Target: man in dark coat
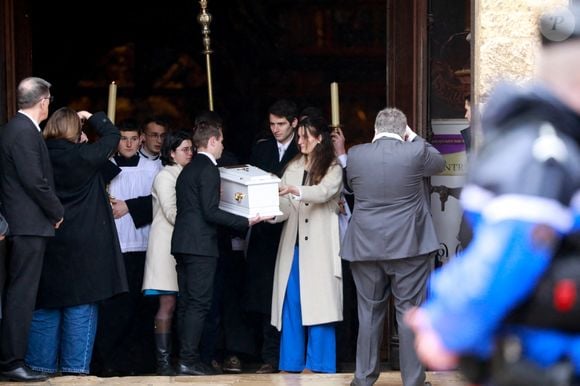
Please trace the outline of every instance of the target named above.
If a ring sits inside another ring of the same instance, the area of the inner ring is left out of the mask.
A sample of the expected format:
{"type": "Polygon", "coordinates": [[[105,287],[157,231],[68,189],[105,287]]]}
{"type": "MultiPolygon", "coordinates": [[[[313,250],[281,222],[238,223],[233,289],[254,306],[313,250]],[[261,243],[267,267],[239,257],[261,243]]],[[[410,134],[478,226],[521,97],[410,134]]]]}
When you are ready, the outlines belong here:
{"type": "Polygon", "coordinates": [[[201,361],[199,347],[205,320],[211,306],[214,280],[219,255],[218,242],[218,225],[230,227],[243,232],[250,226],[261,220],[259,216],[249,219],[219,210],[220,188],[220,176],[217,166],[217,161],[221,156],[223,149],[223,136],[221,130],[213,123],[202,122],[196,126],[193,141],[198,153],[179,175],[176,185],[176,198],[177,214],[172,239],[171,252],[175,257],[177,264],[178,283],[180,294],[178,301],[178,320],[180,348],[177,372],[183,375],[210,375],[215,373],[211,367],[201,361]]]}
{"type": "MultiPolygon", "coordinates": [[[[271,305],[274,270],[279,241],[283,224],[268,224],[264,223],[253,227],[248,241],[245,302],[246,311],[258,314],[258,322],[262,337],[262,344],[261,357],[263,364],[257,372],[262,373],[270,373],[277,372],[278,367],[280,334],[270,323],[271,305]]],[[[252,149],[250,164],[280,177],[286,164],[298,153],[298,148],[294,139],[294,135],[298,122],[298,112],[296,104],[287,100],[278,100],[269,109],[269,123],[273,138],[258,141],[252,149]]]]}
{"type": "Polygon", "coordinates": [[[48,238],[54,236],[55,228],[59,227],[63,220],[64,210],[54,190],[53,174],[46,145],[41,135],[39,124],[48,117],[49,105],[52,99],[50,92],[51,84],[41,78],[31,77],[20,81],[17,93],[20,110],[3,128],[0,134],[0,195],[6,219],[10,225],[9,238],[9,253],[7,259],[8,272],[4,294],[3,317],[0,333],[0,369],[3,377],[18,381],[44,381],[47,377],[26,367],[23,362],[28,342],[28,334],[34,308],[42,268],[44,252],[48,238]]]}

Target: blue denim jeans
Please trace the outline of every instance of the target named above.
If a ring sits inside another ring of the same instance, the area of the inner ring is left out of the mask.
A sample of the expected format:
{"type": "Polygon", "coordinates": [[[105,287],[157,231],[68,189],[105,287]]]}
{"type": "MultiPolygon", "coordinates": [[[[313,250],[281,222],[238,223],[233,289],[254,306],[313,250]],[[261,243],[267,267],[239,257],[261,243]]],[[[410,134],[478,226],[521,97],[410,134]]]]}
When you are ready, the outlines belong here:
{"type": "Polygon", "coordinates": [[[35,311],[30,329],[28,347],[25,362],[32,369],[47,373],[65,372],[70,373],[89,374],[90,366],[97,325],[98,306],[94,304],[86,304],[77,306],[54,309],[40,309],[35,311]]]}

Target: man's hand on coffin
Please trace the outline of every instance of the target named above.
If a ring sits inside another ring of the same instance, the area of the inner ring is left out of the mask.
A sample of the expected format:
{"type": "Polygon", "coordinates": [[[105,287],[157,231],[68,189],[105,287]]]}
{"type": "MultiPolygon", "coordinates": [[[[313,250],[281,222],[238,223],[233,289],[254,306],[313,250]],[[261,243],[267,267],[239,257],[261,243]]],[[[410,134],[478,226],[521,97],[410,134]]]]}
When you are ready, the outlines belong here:
{"type": "Polygon", "coordinates": [[[251,218],[248,219],[249,223],[249,226],[252,226],[258,223],[263,221],[267,221],[271,220],[275,218],[275,216],[271,216],[263,217],[258,214],[255,217],[251,218]]]}

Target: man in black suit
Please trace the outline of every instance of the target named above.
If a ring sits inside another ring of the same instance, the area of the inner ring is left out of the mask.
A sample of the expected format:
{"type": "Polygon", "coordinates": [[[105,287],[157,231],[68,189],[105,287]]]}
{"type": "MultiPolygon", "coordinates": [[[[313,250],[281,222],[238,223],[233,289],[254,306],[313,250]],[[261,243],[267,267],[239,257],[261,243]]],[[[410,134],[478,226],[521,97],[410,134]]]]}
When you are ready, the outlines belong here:
{"type": "MultiPolygon", "coordinates": [[[[246,310],[257,315],[257,322],[261,330],[262,342],[261,357],[263,364],[257,372],[261,374],[278,372],[278,368],[280,335],[278,331],[271,325],[270,320],[274,270],[279,241],[283,224],[260,224],[252,228],[248,243],[247,255],[245,303],[246,310]]],[[[294,102],[286,100],[278,100],[269,109],[269,124],[273,137],[268,139],[260,140],[253,147],[250,159],[250,164],[280,177],[286,164],[298,153],[298,148],[294,139],[294,135],[298,122],[298,109],[294,102]]]]}
{"type": "Polygon", "coordinates": [[[3,128],[0,134],[0,194],[4,214],[10,226],[8,238],[9,244],[9,253],[7,259],[8,270],[4,292],[3,317],[0,332],[0,368],[2,377],[17,381],[41,381],[47,379],[44,375],[25,367],[23,359],[26,353],[30,323],[35,305],[38,286],[42,269],[44,253],[48,237],[54,236],[54,231],[62,222],[64,210],[54,191],[53,173],[46,146],[41,134],[39,124],[48,117],[49,105],[52,99],[50,92],[51,84],[41,78],[30,77],[21,81],[17,89],[19,111],[3,128]]]}
{"type": "Polygon", "coordinates": [[[178,323],[180,344],[179,361],[177,369],[178,374],[195,375],[210,375],[215,373],[211,367],[201,361],[199,350],[199,345],[206,317],[211,306],[214,277],[217,266],[218,251],[217,230],[218,225],[227,226],[244,232],[250,226],[262,220],[259,216],[249,219],[219,210],[220,190],[220,176],[217,166],[217,161],[221,156],[223,149],[223,137],[221,129],[214,123],[202,122],[196,126],[193,141],[198,153],[191,162],[183,170],[177,180],[176,187],[176,198],[177,214],[172,239],[171,252],[175,257],[177,263],[178,283],[180,294],[178,301],[178,323]]]}

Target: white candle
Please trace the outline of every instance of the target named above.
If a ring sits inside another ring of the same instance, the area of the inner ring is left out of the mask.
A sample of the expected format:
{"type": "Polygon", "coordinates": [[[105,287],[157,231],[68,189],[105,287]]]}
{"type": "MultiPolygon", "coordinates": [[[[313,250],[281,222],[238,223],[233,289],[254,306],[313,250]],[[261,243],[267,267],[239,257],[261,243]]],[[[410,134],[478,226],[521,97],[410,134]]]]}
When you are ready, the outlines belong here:
{"type": "Polygon", "coordinates": [[[108,109],[107,114],[109,119],[114,123],[115,122],[116,102],[117,84],[113,81],[110,85],[109,88],[108,105],[108,109]]]}
{"type": "Polygon", "coordinates": [[[338,127],[340,124],[339,100],[339,95],[338,86],[337,82],[333,82],[330,84],[331,104],[331,125],[334,127],[338,127]]]}

